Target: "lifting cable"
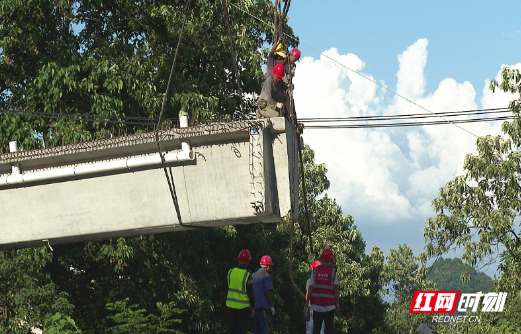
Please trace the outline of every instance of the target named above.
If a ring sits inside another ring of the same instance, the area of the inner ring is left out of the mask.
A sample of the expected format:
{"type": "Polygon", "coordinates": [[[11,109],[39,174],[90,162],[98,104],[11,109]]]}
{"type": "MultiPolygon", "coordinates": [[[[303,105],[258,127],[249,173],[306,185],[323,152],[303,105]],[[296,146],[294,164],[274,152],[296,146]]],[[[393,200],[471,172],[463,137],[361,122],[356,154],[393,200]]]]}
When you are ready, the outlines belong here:
{"type": "Polygon", "coordinates": [[[230,44],[230,48],[232,53],[232,59],[234,64],[237,83],[238,91],[240,99],[240,103],[242,115],[243,119],[246,119],[246,113],[243,100],[240,82],[239,72],[238,71],[237,60],[235,56],[234,48],[232,38],[231,29],[229,21],[228,0],[222,0],[223,7],[225,19],[227,26],[229,37],[230,44]]]}
{"type": "Polygon", "coordinates": [[[161,127],[162,118],[164,111],[168,94],[170,88],[172,76],[174,71],[175,65],[183,34],[188,17],[189,7],[192,0],[188,0],[185,9],[184,15],[184,19],[179,37],[170,73],[165,94],[163,100],[158,122],[155,131],[155,137],[158,150],[160,156],[163,168],[177,215],[178,221],[180,226],[184,227],[195,228],[211,228],[204,226],[188,226],[183,224],[182,220],[177,196],[173,177],[172,172],[170,166],[170,176],[169,176],[166,165],[166,162],[160,146],[159,139],[159,130],[161,127]]]}
{"type": "MultiPolygon", "coordinates": [[[[309,213],[307,202],[307,194],[304,169],[301,141],[301,134],[298,125],[296,113],[293,96],[293,91],[290,87],[290,106],[291,114],[289,118],[292,125],[292,173],[295,171],[295,155],[293,152],[295,148],[295,141],[297,142],[300,167],[300,174],[302,182],[303,196],[303,200],[305,209],[306,219],[308,227],[308,234],[310,249],[311,260],[314,254],[309,213]]],[[[292,224],[291,228],[290,247],[290,281],[298,292],[305,298],[306,297],[300,290],[293,280],[292,264],[293,256],[293,239],[295,219],[295,205],[292,209],[291,216],[292,224]]],[[[293,178],[292,182],[293,196],[293,201],[295,201],[295,183],[293,178]]],[[[292,74],[290,71],[289,80],[290,86],[292,83],[292,74]]]]}

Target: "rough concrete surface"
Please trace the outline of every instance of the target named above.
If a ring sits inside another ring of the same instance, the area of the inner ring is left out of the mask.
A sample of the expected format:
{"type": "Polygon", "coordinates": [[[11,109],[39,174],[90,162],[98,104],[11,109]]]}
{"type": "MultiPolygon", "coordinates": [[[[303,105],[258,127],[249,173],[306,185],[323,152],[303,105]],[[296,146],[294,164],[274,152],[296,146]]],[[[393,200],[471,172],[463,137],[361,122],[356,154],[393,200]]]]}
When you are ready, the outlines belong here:
{"type": "MultiPolygon", "coordinates": [[[[162,165],[156,165],[140,169],[91,175],[82,179],[74,178],[45,182],[0,186],[0,225],[0,249],[29,247],[38,245],[64,243],[112,237],[179,231],[187,228],[180,226],[162,165]]],[[[298,156],[292,148],[291,127],[283,117],[262,121],[264,129],[253,131],[249,128],[222,125],[211,130],[194,127],[189,135],[165,137],[161,142],[162,151],[180,151],[182,141],[191,143],[191,149],[198,154],[194,161],[175,162],[168,165],[167,171],[172,173],[178,199],[183,224],[212,227],[234,224],[265,223],[278,221],[291,211],[290,184],[291,168],[298,165],[290,160],[298,156]],[[255,200],[262,202],[256,209],[252,206],[252,188],[256,191],[255,200]],[[254,136],[262,142],[254,148],[250,145],[254,136]],[[253,187],[253,180],[263,180],[262,187],[253,187]],[[252,165],[261,166],[252,174],[252,165]]],[[[125,146],[122,140],[116,145],[86,150],[73,147],[53,153],[10,155],[0,159],[0,178],[9,175],[11,163],[19,163],[22,173],[69,167],[78,164],[91,164],[129,157],[158,154],[155,141],[150,138],[125,146]]],[[[294,179],[298,195],[298,177],[294,179]]]]}

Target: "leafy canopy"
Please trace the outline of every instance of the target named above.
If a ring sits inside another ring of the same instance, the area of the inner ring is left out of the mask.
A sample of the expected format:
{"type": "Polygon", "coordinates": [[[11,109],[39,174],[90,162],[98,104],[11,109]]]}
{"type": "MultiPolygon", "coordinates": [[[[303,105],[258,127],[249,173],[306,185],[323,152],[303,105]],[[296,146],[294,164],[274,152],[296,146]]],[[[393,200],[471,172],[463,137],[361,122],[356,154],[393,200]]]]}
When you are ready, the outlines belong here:
{"type": "MultiPolygon", "coordinates": [[[[427,220],[424,234],[427,244],[421,260],[441,256],[454,247],[464,248],[462,258],[465,263],[473,266],[480,262],[493,263],[499,259],[500,278],[492,290],[509,293],[504,313],[483,313],[480,324],[459,324],[447,328],[447,332],[456,333],[481,332],[485,333],[521,333],[521,323],[519,319],[521,292],[521,230],[520,226],[521,206],[521,114],[521,96],[520,99],[511,101],[509,107],[514,115],[513,122],[504,122],[502,126],[503,136],[490,136],[480,137],[477,141],[477,155],[467,154],[464,163],[464,174],[447,183],[439,192],[439,196],[432,201],[436,216],[427,220]]],[[[491,80],[490,87],[493,92],[498,88],[503,91],[516,94],[521,92],[521,77],[519,70],[504,67],[501,72],[501,83],[491,80]]],[[[460,276],[465,280],[471,279],[467,273],[460,276]]]]}
{"type": "MultiPolygon", "coordinates": [[[[59,113],[68,115],[91,114],[102,121],[92,122],[41,117],[23,117],[16,114],[0,114],[0,152],[7,152],[7,140],[17,140],[24,149],[83,141],[134,130],[131,126],[106,122],[104,117],[113,116],[120,120],[129,117],[157,117],[160,110],[182,25],[187,0],[138,0],[134,1],[118,0],[103,2],[96,0],[34,0],[30,1],[8,0],[2,2],[0,10],[0,95],[0,109],[59,113]]],[[[165,112],[166,118],[177,118],[180,111],[188,113],[193,123],[207,122],[231,115],[240,109],[232,55],[221,0],[192,1],[172,80],[172,86],[165,112]]],[[[242,90],[248,110],[254,108],[254,95],[259,93],[264,76],[262,70],[266,55],[263,45],[271,38],[271,29],[245,13],[230,6],[230,19],[242,90]]],[[[274,10],[272,2],[267,0],[240,1],[238,6],[269,22],[274,10]]],[[[292,34],[289,26],[285,32],[292,34]]]]}

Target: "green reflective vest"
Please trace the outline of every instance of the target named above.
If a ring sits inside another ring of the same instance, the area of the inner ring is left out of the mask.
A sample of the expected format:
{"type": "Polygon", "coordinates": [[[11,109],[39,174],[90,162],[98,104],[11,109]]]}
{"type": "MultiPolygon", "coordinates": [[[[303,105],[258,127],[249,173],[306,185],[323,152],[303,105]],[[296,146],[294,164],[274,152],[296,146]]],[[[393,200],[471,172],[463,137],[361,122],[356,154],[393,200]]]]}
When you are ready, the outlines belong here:
{"type": "Polygon", "coordinates": [[[249,298],[247,294],[246,285],[250,274],[247,270],[238,268],[234,268],[228,271],[228,292],[226,302],[226,306],[231,308],[238,309],[243,309],[249,307],[249,298]]]}

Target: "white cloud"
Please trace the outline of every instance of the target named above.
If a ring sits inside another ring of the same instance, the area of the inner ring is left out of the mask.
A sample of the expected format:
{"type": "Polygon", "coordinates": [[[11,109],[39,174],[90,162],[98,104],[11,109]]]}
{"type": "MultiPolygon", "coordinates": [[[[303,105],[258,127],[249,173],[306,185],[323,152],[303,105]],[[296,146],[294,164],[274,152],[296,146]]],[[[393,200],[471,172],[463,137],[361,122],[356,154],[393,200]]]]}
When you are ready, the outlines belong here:
{"type": "MultiPolygon", "coordinates": [[[[422,96],[424,92],[426,84],[426,80],[424,70],[427,58],[427,51],[428,39],[420,39],[397,57],[400,64],[398,73],[397,74],[398,79],[397,92],[413,100],[416,100],[422,96]]],[[[400,100],[401,103],[404,100],[400,100]]]]}
{"type": "MultiPolygon", "coordinates": [[[[382,240],[390,236],[378,236],[378,231],[396,230],[401,232],[392,238],[393,248],[399,243],[422,245],[421,234],[425,220],[433,215],[431,201],[445,183],[461,173],[465,154],[475,151],[476,137],[452,125],[379,129],[336,129],[320,130],[308,129],[304,131],[304,140],[316,153],[317,162],[326,164],[331,185],[329,192],[342,207],[345,214],[353,214],[369,246],[380,242],[370,240],[371,235],[382,240]]],[[[295,100],[299,118],[318,117],[341,117],[373,115],[419,114],[428,112],[400,98],[382,99],[384,94],[388,97],[392,95],[373,83],[323,56],[319,59],[304,57],[298,66],[295,78],[295,100]]],[[[397,93],[434,112],[459,111],[506,106],[515,97],[507,94],[489,92],[487,78],[480,107],[476,101],[476,91],[469,82],[459,83],[450,77],[442,81],[433,93],[425,93],[426,79],[424,71],[427,60],[428,39],[420,39],[398,56],[397,93]]],[[[364,72],[365,63],[354,54],[341,55],[333,48],[324,52],[328,56],[374,80],[370,74],[364,72]]],[[[462,128],[479,136],[500,133],[500,122],[460,124],[462,128]]],[[[520,62],[516,67],[521,68],[520,62]]]]}

